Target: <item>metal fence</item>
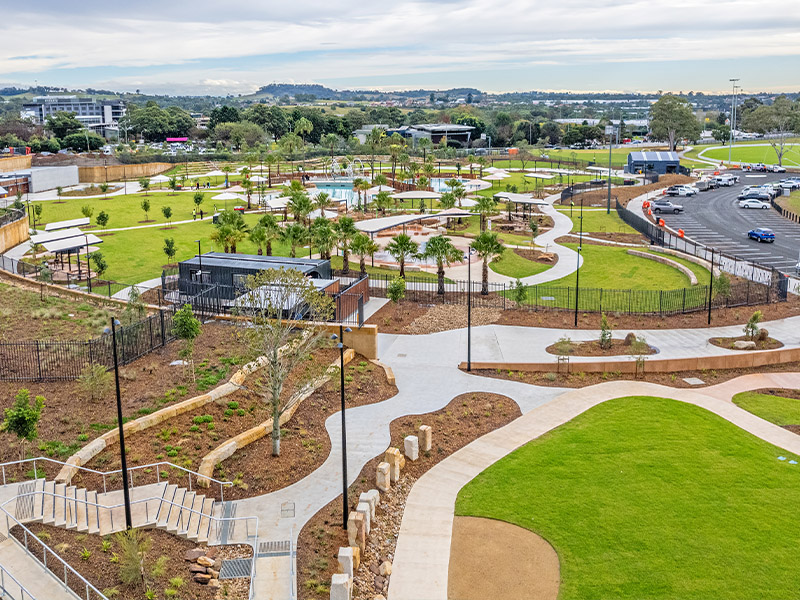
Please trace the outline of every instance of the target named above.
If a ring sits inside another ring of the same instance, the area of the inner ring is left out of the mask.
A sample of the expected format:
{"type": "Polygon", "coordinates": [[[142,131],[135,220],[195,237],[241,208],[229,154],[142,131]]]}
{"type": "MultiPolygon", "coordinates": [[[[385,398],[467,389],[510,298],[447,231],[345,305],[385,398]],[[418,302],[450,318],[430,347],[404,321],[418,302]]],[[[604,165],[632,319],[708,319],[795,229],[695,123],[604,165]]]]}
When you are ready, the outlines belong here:
{"type": "Polygon", "coordinates": [[[21,219],[26,217],[25,209],[19,209],[10,208],[6,209],[0,210],[0,226],[3,226],[21,219]]]}
{"type": "Polygon", "coordinates": [[[791,221],[796,223],[800,223],[800,214],[798,214],[785,208],[777,203],[775,199],[770,199],[771,204],[774,209],[783,217],[791,221]]]}
{"type": "Polygon", "coordinates": [[[679,236],[672,233],[664,227],[660,227],[627,209],[617,199],[616,204],[617,213],[623,221],[650,239],[652,244],[673,249],[705,260],[722,271],[758,284],[770,287],[773,291],[772,296],[774,300],[784,301],[787,297],[789,286],[789,277],[774,268],[732,255],[679,236]]]}

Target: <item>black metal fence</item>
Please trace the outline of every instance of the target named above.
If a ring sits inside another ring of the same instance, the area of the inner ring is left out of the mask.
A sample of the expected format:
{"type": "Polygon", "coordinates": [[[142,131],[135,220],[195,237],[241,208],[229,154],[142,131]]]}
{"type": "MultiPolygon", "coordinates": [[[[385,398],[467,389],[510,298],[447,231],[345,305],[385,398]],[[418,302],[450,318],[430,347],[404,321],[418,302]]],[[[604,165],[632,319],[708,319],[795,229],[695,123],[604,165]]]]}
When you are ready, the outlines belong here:
{"type": "Polygon", "coordinates": [[[758,284],[770,287],[772,291],[772,299],[785,302],[789,289],[789,277],[772,267],[767,266],[723,252],[674,234],[664,227],[660,227],[627,209],[617,199],[616,204],[617,213],[623,221],[650,239],[652,244],[673,249],[709,262],[722,271],[758,284]]]}
{"type": "MultiPolygon", "coordinates": [[[[75,380],[87,365],[96,364],[113,367],[113,340],[111,334],[104,334],[98,337],[83,341],[63,341],[47,340],[0,343],[0,380],[75,380]]],[[[138,322],[117,329],[117,345],[118,359],[121,364],[127,364],[156,349],[163,347],[175,338],[172,333],[173,323],[173,311],[163,310],[138,322]]]]}
{"type": "Polygon", "coordinates": [[[9,208],[7,209],[0,210],[0,226],[3,226],[26,217],[25,209],[19,209],[9,208]]]}
{"type": "Polygon", "coordinates": [[[777,203],[775,199],[771,199],[770,201],[773,208],[783,217],[791,221],[796,223],[800,223],[800,215],[794,212],[789,210],[777,203]]]}

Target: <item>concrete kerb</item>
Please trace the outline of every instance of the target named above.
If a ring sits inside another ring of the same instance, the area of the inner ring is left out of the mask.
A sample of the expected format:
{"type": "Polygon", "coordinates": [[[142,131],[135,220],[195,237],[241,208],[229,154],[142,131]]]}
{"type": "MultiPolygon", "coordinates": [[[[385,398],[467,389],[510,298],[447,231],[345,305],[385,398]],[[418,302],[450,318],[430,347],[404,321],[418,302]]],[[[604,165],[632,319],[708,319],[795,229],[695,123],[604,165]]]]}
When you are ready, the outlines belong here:
{"type": "Polygon", "coordinates": [[[692,286],[697,285],[698,281],[696,276],[692,270],[677,262],[666,257],[654,255],[649,253],[631,249],[627,249],[627,254],[634,256],[652,260],[679,270],[683,274],[689,279],[692,286]]]}
{"type": "MultiPolygon", "coordinates": [[[[205,487],[209,486],[209,481],[213,476],[213,471],[216,466],[239,450],[265,436],[272,431],[273,423],[270,419],[225,441],[202,458],[198,470],[198,474],[209,479],[198,479],[198,485],[205,487]]],[[[278,420],[281,427],[290,420],[302,402],[313,394],[316,390],[329,381],[339,368],[340,360],[335,360],[328,368],[325,374],[294,394],[287,403],[288,407],[278,420]]],[[[355,355],[355,350],[347,349],[344,354],[344,361],[345,365],[352,361],[355,355]]]]}
{"type": "Polygon", "coordinates": [[[387,380],[390,385],[396,385],[395,375],[391,367],[387,365],[376,359],[370,359],[370,362],[380,367],[384,370],[387,380]]]}

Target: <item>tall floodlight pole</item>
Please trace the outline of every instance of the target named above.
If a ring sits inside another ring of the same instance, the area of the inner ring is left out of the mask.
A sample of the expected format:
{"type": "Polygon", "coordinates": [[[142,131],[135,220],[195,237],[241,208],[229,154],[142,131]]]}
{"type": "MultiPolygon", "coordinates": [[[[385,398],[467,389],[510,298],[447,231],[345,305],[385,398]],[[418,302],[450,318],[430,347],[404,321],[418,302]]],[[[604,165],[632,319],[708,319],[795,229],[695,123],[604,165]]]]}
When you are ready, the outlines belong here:
{"type": "Polygon", "coordinates": [[[736,87],[736,83],[740,80],[737,78],[733,78],[729,80],[732,84],[733,97],[732,99],[731,122],[730,127],[729,150],[729,166],[732,161],[732,148],[734,135],[735,119],[735,109],[736,87]]]}
{"type": "Polygon", "coordinates": [[[123,483],[123,490],[124,508],[126,524],[126,529],[132,529],[132,525],[131,504],[129,490],[129,483],[123,422],[121,402],[121,393],[119,379],[119,372],[117,346],[116,331],[117,320],[113,317],[111,319],[111,327],[115,378],[117,413],[117,419],[119,434],[120,449],[123,483]]]}
{"type": "Polygon", "coordinates": [[[577,327],[578,323],[579,295],[579,275],[581,263],[582,239],[583,204],[583,196],[581,195],[580,215],[579,218],[580,222],[579,237],[579,244],[577,250],[576,286],[575,297],[574,326],[577,327]]]}
{"type": "Polygon", "coordinates": [[[611,186],[611,172],[612,152],[613,142],[614,128],[613,124],[606,127],[606,133],[609,137],[609,150],[608,173],[608,183],[607,206],[607,214],[610,214],[611,186]]]}

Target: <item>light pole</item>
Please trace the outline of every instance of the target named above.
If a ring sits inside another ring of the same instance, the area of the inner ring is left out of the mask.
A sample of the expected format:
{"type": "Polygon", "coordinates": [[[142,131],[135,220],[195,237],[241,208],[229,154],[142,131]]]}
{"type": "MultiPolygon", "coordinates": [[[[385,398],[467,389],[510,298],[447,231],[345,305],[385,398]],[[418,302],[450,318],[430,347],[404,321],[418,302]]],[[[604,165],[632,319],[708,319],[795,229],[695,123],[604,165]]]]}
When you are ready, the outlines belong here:
{"type": "Polygon", "coordinates": [[[581,196],[580,212],[579,221],[580,219],[579,243],[577,251],[576,285],[574,319],[574,326],[578,326],[578,311],[579,303],[578,305],[579,293],[579,274],[581,263],[582,237],[583,201],[583,196],[581,196]]]}
{"type": "Polygon", "coordinates": [[[198,253],[199,273],[199,282],[202,283],[202,261],[201,244],[201,240],[197,239],[199,240],[195,240],[198,246],[198,253]]]}
{"type": "Polygon", "coordinates": [[[708,305],[707,324],[710,325],[711,323],[711,308],[713,292],[713,282],[714,274],[713,276],[714,262],[714,248],[711,248],[711,264],[709,286],[708,305]]]}
{"type": "Polygon", "coordinates": [[[733,91],[732,105],[731,116],[730,133],[729,142],[729,167],[732,161],[732,148],[734,136],[735,118],[735,109],[736,89],[737,85],[735,83],[739,81],[739,78],[732,78],[728,80],[732,83],[733,91]]]}
{"type": "Polygon", "coordinates": [[[607,206],[607,214],[610,214],[611,186],[611,170],[612,152],[613,142],[614,128],[613,124],[606,127],[606,132],[609,136],[609,150],[608,173],[608,183],[607,206]]]}
{"type": "Polygon", "coordinates": [[[120,322],[112,317],[111,320],[111,328],[113,343],[113,356],[115,376],[117,411],[117,418],[119,433],[121,459],[123,480],[123,488],[124,504],[126,523],[126,529],[132,529],[132,522],[130,501],[127,463],[123,423],[119,377],[118,358],[116,336],[116,326],[120,322]]]}
{"type": "Polygon", "coordinates": [[[473,250],[470,246],[465,257],[468,263],[468,284],[467,297],[468,301],[467,322],[468,335],[467,354],[467,371],[471,373],[471,291],[472,287],[471,280],[471,255],[473,254],[473,250]]]}
{"type": "Polygon", "coordinates": [[[344,332],[350,333],[352,331],[349,327],[344,329],[341,323],[339,327],[340,331],[338,337],[335,333],[330,339],[338,340],[337,347],[340,353],[340,384],[341,432],[342,454],[343,484],[343,492],[342,496],[343,508],[343,518],[342,525],[343,529],[347,529],[347,523],[349,515],[347,469],[346,432],[345,397],[344,358],[344,346],[342,342],[344,332]]]}
{"type": "Polygon", "coordinates": [[[92,294],[91,274],[91,270],[89,248],[88,236],[85,232],[84,234],[86,246],[87,270],[87,278],[88,292],[92,294]]]}

